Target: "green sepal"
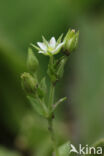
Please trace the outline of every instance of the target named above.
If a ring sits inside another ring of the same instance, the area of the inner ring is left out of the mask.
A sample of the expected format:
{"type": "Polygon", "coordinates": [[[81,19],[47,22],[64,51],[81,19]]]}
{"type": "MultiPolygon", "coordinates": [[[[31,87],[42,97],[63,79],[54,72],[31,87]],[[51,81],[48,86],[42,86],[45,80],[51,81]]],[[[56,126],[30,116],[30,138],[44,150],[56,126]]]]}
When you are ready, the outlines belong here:
{"type": "Polygon", "coordinates": [[[70,52],[74,51],[76,48],[78,43],[79,35],[79,30],[72,38],[71,40],[70,38],[68,49],[69,47],[70,52]]]}
{"type": "Polygon", "coordinates": [[[40,51],[40,48],[32,43],[30,45],[37,50],[40,51]]]}
{"type": "Polygon", "coordinates": [[[63,56],[60,60],[60,61],[57,67],[57,75],[58,79],[62,78],[63,77],[64,69],[66,63],[68,59],[66,56],[63,56]]]}
{"type": "Polygon", "coordinates": [[[57,44],[60,44],[63,36],[63,34],[61,34],[58,39],[57,42],[57,44]]]}
{"type": "Polygon", "coordinates": [[[64,39],[64,43],[65,42],[63,49],[65,54],[66,52],[67,56],[69,54],[76,49],[78,43],[79,35],[79,31],[75,32],[75,30],[70,30],[70,28],[66,35],[64,39]]]}
{"type": "Polygon", "coordinates": [[[46,43],[44,44],[48,46],[48,41],[44,38],[46,37],[42,36],[43,42],[46,43]]]}

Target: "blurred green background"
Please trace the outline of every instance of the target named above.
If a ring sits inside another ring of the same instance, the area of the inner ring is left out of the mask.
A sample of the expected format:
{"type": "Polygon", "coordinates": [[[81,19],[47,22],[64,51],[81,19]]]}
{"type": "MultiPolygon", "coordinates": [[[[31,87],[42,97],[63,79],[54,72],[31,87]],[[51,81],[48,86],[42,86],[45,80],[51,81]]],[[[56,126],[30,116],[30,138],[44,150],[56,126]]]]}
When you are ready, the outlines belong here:
{"type": "MultiPolygon", "coordinates": [[[[37,41],[41,41],[41,36],[44,35],[48,40],[52,36],[58,37],[61,33],[66,33],[69,28],[74,28],[80,31],[79,45],[77,51],[72,54],[66,67],[64,77],[57,87],[57,98],[65,95],[69,96],[67,102],[61,105],[61,106],[57,111],[55,126],[56,134],[60,144],[69,139],[75,144],[91,144],[100,138],[104,137],[104,0],[51,0],[53,1],[45,0],[8,0],[10,1],[0,0],[0,156],[48,156],[51,149],[47,128],[47,123],[35,114],[24,94],[21,87],[20,78],[21,73],[27,70],[26,67],[26,62],[27,50],[30,43],[36,43],[37,41]],[[60,86],[63,89],[59,89],[60,86]]],[[[40,61],[40,75],[44,75],[46,72],[48,58],[38,54],[34,51],[40,61]]]]}

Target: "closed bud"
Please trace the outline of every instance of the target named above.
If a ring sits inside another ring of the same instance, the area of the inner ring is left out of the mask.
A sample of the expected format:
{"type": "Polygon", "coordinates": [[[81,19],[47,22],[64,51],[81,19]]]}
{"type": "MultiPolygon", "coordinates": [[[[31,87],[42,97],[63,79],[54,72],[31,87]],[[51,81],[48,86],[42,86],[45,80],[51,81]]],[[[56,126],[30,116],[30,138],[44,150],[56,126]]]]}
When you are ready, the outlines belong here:
{"type": "Polygon", "coordinates": [[[35,96],[34,95],[36,94],[37,86],[37,82],[34,77],[30,74],[25,72],[25,74],[24,72],[21,76],[21,80],[23,81],[21,81],[23,89],[25,90],[26,94],[31,95],[35,96]]]}
{"type": "Polygon", "coordinates": [[[36,72],[37,68],[38,68],[39,64],[38,60],[34,54],[31,48],[29,48],[28,51],[27,65],[29,71],[33,73],[36,72]]]}
{"type": "Polygon", "coordinates": [[[76,49],[78,43],[79,35],[79,31],[77,32],[76,33],[74,29],[72,30],[69,29],[69,30],[66,35],[64,39],[64,44],[65,42],[64,47],[64,52],[68,55],[73,51],[76,49]]]}

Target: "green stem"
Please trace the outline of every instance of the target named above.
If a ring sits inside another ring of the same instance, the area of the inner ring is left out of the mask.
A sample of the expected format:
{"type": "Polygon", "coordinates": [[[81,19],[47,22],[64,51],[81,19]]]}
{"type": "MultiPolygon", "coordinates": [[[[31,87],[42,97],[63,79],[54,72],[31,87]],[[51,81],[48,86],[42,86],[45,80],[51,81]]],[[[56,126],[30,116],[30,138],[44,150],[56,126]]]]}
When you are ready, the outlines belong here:
{"type": "MultiPolygon", "coordinates": [[[[52,83],[52,81],[50,87],[49,99],[48,103],[49,113],[48,123],[48,127],[50,134],[51,139],[52,141],[53,151],[55,152],[55,156],[59,156],[57,146],[56,140],[53,128],[53,120],[54,116],[52,112],[53,108],[54,101],[54,97],[55,87],[52,83]]],[[[53,56],[50,56],[50,62],[53,66],[53,56]]]]}
{"type": "Polygon", "coordinates": [[[54,96],[55,88],[52,83],[50,86],[50,88],[49,101],[49,109],[51,112],[52,108],[52,107],[54,103],[54,96]]]}
{"type": "MultiPolygon", "coordinates": [[[[51,82],[50,87],[49,100],[48,102],[49,106],[49,110],[51,111],[53,103],[54,103],[54,93],[55,89],[53,84],[51,82]]],[[[53,58],[54,60],[53,56],[50,56],[50,63],[53,67],[53,58]]]]}
{"type": "Polygon", "coordinates": [[[50,133],[51,141],[52,141],[53,151],[55,152],[55,156],[59,156],[58,149],[57,150],[57,145],[54,132],[53,127],[53,119],[52,116],[49,120],[48,118],[48,129],[50,133]]]}

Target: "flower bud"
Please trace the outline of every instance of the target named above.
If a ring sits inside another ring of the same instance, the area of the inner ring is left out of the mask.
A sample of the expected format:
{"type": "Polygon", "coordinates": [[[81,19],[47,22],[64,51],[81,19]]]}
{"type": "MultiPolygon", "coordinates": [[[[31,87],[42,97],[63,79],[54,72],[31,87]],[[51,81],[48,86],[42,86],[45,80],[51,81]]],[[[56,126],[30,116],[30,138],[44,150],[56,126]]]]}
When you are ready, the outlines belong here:
{"type": "Polygon", "coordinates": [[[74,29],[72,30],[69,29],[69,30],[66,35],[64,39],[64,44],[65,42],[64,47],[64,52],[68,55],[73,51],[76,49],[78,43],[79,35],[79,31],[75,33],[75,30],[74,29]]]}
{"type": "Polygon", "coordinates": [[[38,60],[34,54],[31,48],[29,48],[28,51],[27,65],[29,71],[33,73],[36,72],[37,68],[38,68],[39,64],[38,60]]]}
{"type": "Polygon", "coordinates": [[[21,80],[23,81],[21,81],[23,89],[25,90],[26,94],[31,95],[35,96],[34,95],[36,94],[37,86],[37,82],[34,77],[30,74],[25,72],[25,74],[24,72],[21,76],[21,80]]]}

